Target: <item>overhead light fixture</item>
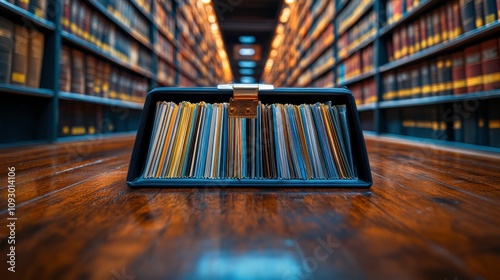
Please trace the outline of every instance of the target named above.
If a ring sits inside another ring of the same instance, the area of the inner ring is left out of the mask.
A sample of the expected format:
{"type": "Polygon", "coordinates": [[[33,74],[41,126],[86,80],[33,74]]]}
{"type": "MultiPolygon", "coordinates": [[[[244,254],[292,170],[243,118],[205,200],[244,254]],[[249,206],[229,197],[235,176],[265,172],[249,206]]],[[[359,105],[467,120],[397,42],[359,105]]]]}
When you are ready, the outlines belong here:
{"type": "Polygon", "coordinates": [[[216,17],[212,14],[208,16],[208,21],[211,23],[215,23],[216,19],[216,17]]]}
{"type": "Polygon", "coordinates": [[[245,75],[252,75],[254,74],[254,70],[250,68],[242,68],[239,70],[240,74],[245,75]]]}
{"type": "Polygon", "coordinates": [[[254,61],[239,61],[238,63],[239,67],[246,68],[252,68],[256,66],[256,62],[254,61]]]}
{"type": "Polygon", "coordinates": [[[290,4],[291,4],[295,1],[293,0],[285,0],[285,3],[290,4]]]}
{"type": "Polygon", "coordinates": [[[255,42],[256,40],[257,39],[253,36],[239,36],[239,42],[243,44],[251,44],[255,42]]]}
{"type": "Polygon", "coordinates": [[[272,56],[272,58],[276,56],[277,55],[277,51],[278,50],[275,49],[271,50],[270,55],[271,58],[272,56]]]}
{"type": "Polygon", "coordinates": [[[241,78],[241,82],[244,83],[255,83],[255,78],[254,78],[250,76],[242,76],[241,78]]]}
{"type": "Polygon", "coordinates": [[[255,49],[251,48],[240,48],[239,50],[239,54],[243,56],[251,56],[255,54],[255,49]]]}
{"type": "MultiPolygon", "coordinates": [[[[202,0],[200,1],[204,4],[208,4],[212,1],[210,0],[202,0]]],[[[290,0],[286,0],[288,1],[290,0]]]]}

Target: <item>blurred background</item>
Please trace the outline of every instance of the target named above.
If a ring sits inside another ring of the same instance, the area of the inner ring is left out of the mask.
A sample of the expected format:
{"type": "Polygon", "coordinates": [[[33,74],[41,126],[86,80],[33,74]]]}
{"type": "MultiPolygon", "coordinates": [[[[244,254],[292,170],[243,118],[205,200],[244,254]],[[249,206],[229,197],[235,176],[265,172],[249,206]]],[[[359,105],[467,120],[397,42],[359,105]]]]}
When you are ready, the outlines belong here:
{"type": "Polygon", "coordinates": [[[268,83],[280,87],[348,87],[354,94],[364,132],[408,139],[424,139],[459,147],[490,150],[500,147],[500,63],[498,54],[500,27],[500,0],[400,0],[139,0],[0,0],[0,6],[0,145],[5,146],[97,138],[111,135],[132,134],[137,130],[147,91],[160,86],[204,87],[225,83],[268,83]]]}

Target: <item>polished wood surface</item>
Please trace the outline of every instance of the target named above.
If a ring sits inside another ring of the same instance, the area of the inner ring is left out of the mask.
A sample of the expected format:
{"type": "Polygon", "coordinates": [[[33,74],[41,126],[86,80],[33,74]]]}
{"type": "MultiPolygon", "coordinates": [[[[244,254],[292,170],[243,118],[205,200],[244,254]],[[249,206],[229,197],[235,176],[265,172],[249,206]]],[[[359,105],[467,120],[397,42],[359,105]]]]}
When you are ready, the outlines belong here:
{"type": "Polygon", "coordinates": [[[343,189],[223,189],[131,189],[124,184],[134,137],[116,138],[0,150],[0,160],[2,164],[0,192],[1,250],[0,279],[7,279],[239,279],[496,279],[500,273],[500,158],[435,149],[432,145],[404,144],[372,137],[366,138],[374,181],[373,188],[363,190],[343,189]],[[7,165],[16,167],[16,274],[7,271],[6,257],[7,251],[7,165]]]}

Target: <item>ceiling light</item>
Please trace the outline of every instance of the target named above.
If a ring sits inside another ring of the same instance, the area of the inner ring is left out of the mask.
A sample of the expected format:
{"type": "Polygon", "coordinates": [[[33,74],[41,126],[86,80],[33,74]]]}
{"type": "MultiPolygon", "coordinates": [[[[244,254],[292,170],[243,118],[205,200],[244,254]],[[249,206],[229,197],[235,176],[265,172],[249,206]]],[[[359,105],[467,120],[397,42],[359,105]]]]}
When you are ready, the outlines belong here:
{"type": "Polygon", "coordinates": [[[210,15],[208,16],[208,20],[210,23],[214,23],[216,20],[215,16],[214,15],[210,15]]]}
{"type": "MultiPolygon", "coordinates": [[[[208,4],[212,1],[210,0],[201,0],[201,2],[205,4],[208,4]]],[[[290,0],[286,0],[288,1],[290,0]]],[[[293,0],[292,1],[293,3],[293,0]]]]}
{"type": "Polygon", "coordinates": [[[255,79],[253,77],[249,76],[242,76],[241,78],[241,82],[244,83],[254,83],[255,81],[255,79]]]}
{"type": "Polygon", "coordinates": [[[239,42],[243,44],[251,44],[255,42],[256,38],[253,36],[240,36],[239,38],[239,42]]]}
{"type": "Polygon", "coordinates": [[[254,61],[239,61],[238,63],[239,67],[246,68],[252,68],[256,66],[256,62],[254,61]]]}
{"type": "Polygon", "coordinates": [[[240,74],[245,75],[252,75],[254,74],[254,70],[249,68],[242,68],[239,70],[240,74]]]}
{"type": "Polygon", "coordinates": [[[274,49],[270,52],[270,57],[275,57],[277,55],[277,51],[278,50],[274,49]]]}
{"type": "Polygon", "coordinates": [[[245,56],[251,56],[255,54],[255,49],[251,48],[240,48],[239,53],[240,55],[245,56]]]}
{"type": "Polygon", "coordinates": [[[291,4],[295,1],[293,0],[285,0],[285,3],[290,4],[291,4]]]}

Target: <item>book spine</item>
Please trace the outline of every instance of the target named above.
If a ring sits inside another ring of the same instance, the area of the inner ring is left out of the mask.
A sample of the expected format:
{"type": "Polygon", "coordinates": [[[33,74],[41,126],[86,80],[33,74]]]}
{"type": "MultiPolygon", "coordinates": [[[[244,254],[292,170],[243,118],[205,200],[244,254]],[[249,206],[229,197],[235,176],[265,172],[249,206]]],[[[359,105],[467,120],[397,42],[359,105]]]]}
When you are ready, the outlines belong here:
{"type": "Polygon", "coordinates": [[[434,45],[438,44],[442,42],[442,33],[440,15],[440,9],[436,10],[432,13],[432,27],[433,33],[434,35],[432,40],[434,45]]]}
{"type": "Polygon", "coordinates": [[[493,90],[500,89],[500,67],[499,48],[497,39],[492,39],[482,43],[481,44],[482,70],[484,90],[493,90]]]}
{"type": "Polygon", "coordinates": [[[453,88],[452,69],[452,65],[451,56],[447,55],[444,58],[444,94],[447,95],[452,95],[453,93],[453,88]]]}
{"type": "MultiPolygon", "coordinates": [[[[61,50],[60,59],[61,70],[60,75],[60,91],[66,92],[70,92],[71,90],[71,55],[70,51],[66,46],[62,46],[61,50]]],[[[69,134],[69,130],[68,133],[66,134],[69,134]]]]}
{"type": "Polygon", "coordinates": [[[85,90],[85,57],[83,53],[73,48],[72,53],[72,58],[71,81],[71,92],[75,93],[84,94],[85,90]]]}
{"type": "Polygon", "coordinates": [[[430,78],[431,94],[432,96],[436,96],[439,95],[439,84],[438,69],[436,61],[431,61],[429,66],[430,78]]]}
{"type": "Polygon", "coordinates": [[[462,23],[463,29],[463,33],[468,32],[476,28],[476,22],[475,24],[476,19],[474,1],[472,0],[460,0],[460,8],[462,23]]]}
{"type": "Polygon", "coordinates": [[[401,58],[401,47],[400,32],[401,31],[398,30],[394,31],[393,37],[394,55],[394,59],[397,60],[401,58]]]}
{"type": "Polygon", "coordinates": [[[29,63],[27,75],[27,86],[34,87],[40,87],[40,82],[41,72],[43,60],[44,46],[44,34],[36,31],[32,31],[32,35],[30,36],[29,51],[29,63]]]}
{"type": "Polygon", "coordinates": [[[454,34],[455,26],[455,22],[453,10],[453,3],[451,2],[449,2],[446,7],[446,14],[445,18],[447,22],[447,26],[448,38],[450,40],[456,37],[454,34]]]}
{"type": "Polygon", "coordinates": [[[46,10],[46,0],[31,0],[29,4],[29,11],[35,15],[36,16],[41,18],[45,18],[46,10]]]}
{"type": "Polygon", "coordinates": [[[400,32],[401,39],[400,37],[401,43],[401,51],[400,56],[402,57],[406,57],[408,54],[408,38],[407,27],[405,26],[400,30],[401,34],[400,32]]]}
{"type": "Polygon", "coordinates": [[[477,45],[470,47],[466,48],[464,52],[465,56],[465,66],[466,78],[467,90],[469,93],[481,91],[483,90],[482,72],[481,61],[481,49],[479,45],[477,45]]]}
{"type": "Polygon", "coordinates": [[[29,30],[23,26],[17,25],[15,27],[15,36],[14,51],[12,63],[11,83],[14,84],[25,85],[28,68],[29,41],[29,30]]]}
{"type": "Polygon", "coordinates": [[[415,53],[419,52],[421,49],[421,45],[420,43],[421,39],[420,35],[421,35],[419,22],[417,21],[413,23],[414,35],[414,46],[413,48],[415,53]]]}
{"type": "Polygon", "coordinates": [[[453,2],[453,27],[454,25],[453,33],[453,37],[456,37],[463,33],[462,22],[462,16],[460,6],[458,0],[455,0],[455,2],[453,2]]]}
{"type": "Polygon", "coordinates": [[[462,51],[455,53],[452,56],[452,64],[453,68],[452,72],[453,86],[453,93],[456,94],[463,94],[467,92],[467,89],[465,71],[464,54],[462,51]]]}
{"type": "Polygon", "coordinates": [[[426,16],[426,22],[427,36],[426,41],[427,39],[427,47],[430,47],[434,45],[434,38],[433,21],[433,17],[431,14],[426,16]]]}
{"type": "Polygon", "coordinates": [[[420,22],[419,20],[420,32],[420,40],[421,48],[422,50],[427,48],[428,47],[427,42],[427,32],[426,21],[426,17],[421,17],[420,22]]]}
{"type": "Polygon", "coordinates": [[[500,0],[496,0],[496,7],[498,12],[497,13],[497,18],[500,19],[500,0]]]}
{"type": "Polygon", "coordinates": [[[63,0],[63,8],[61,20],[61,24],[63,28],[64,31],[70,32],[70,23],[71,25],[70,19],[72,14],[71,11],[72,11],[71,6],[71,0],[63,0]]]}
{"type": "Polygon", "coordinates": [[[421,80],[421,93],[422,97],[430,96],[432,94],[431,83],[431,79],[430,74],[429,67],[428,63],[423,63],[421,66],[420,70],[421,80]]]}
{"type": "Polygon", "coordinates": [[[435,95],[443,95],[445,91],[445,68],[444,66],[445,62],[443,57],[439,57],[437,60],[437,93],[436,91],[435,95]]]}
{"type": "Polygon", "coordinates": [[[448,21],[449,23],[447,16],[447,6],[443,6],[439,11],[440,24],[441,30],[441,41],[443,42],[449,40],[448,21]]]}
{"type": "Polygon", "coordinates": [[[96,59],[92,56],[87,55],[85,59],[85,93],[88,95],[96,95],[95,91],[94,91],[96,79],[97,63],[96,59]]]}
{"type": "Polygon", "coordinates": [[[483,26],[485,21],[484,19],[484,15],[483,0],[474,0],[475,12],[475,24],[476,28],[479,28],[483,26]]]}
{"type": "Polygon", "coordinates": [[[10,83],[13,52],[14,40],[14,25],[11,21],[4,18],[0,16],[0,83],[10,83]]]}
{"type": "Polygon", "coordinates": [[[486,25],[490,24],[494,22],[498,19],[497,12],[497,5],[496,0],[483,0],[484,13],[485,25],[486,25]]]}

